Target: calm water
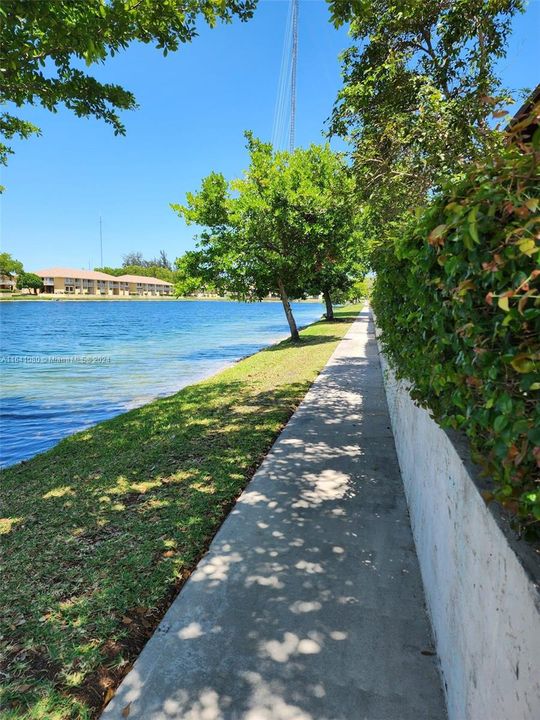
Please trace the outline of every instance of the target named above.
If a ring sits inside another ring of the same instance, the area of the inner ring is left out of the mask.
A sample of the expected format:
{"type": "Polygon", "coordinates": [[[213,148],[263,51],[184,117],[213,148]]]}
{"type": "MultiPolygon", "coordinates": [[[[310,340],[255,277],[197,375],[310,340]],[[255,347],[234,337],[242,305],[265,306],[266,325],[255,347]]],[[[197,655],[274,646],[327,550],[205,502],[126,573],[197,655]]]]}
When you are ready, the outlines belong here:
{"type": "MultiPolygon", "coordinates": [[[[49,448],[65,436],[210,375],[230,363],[288,334],[281,303],[185,302],[116,301],[112,302],[21,302],[0,303],[1,338],[0,343],[1,396],[0,401],[0,464],[6,466],[49,448]]],[[[322,306],[317,303],[293,304],[298,325],[308,324],[321,316],[322,306]]]]}

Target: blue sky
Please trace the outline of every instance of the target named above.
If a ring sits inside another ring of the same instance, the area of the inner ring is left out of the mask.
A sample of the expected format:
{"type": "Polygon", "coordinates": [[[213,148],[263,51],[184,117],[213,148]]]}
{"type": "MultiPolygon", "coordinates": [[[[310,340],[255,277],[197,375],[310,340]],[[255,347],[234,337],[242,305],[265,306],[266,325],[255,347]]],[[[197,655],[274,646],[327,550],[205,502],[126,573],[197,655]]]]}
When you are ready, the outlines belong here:
{"type": "MultiPolygon", "coordinates": [[[[2,250],[12,253],[30,270],[53,265],[84,267],[100,265],[99,216],[103,218],[104,264],[119,265],[123,254],[138,250],[151,257],[164,248],[172,259],[194,245],[194,229],[187,227],[169,208],[169,202],[182,202],[187,191],[197,189],[201,178],[213,169],[233,178],[246,166],[243,131],[249,128],[264,140],[271,137],[288,3],[284,0],[262,0],[251,22],[202,29],[199,37],[176,53],[165,58],[152,47],[137,45],[93,71],[99,79],[124,85],[135,93],[140,109],[123,115],[128,136],[115,138],[110,127],[99,121],[78,119],[66,110],[54,115],[33,107],[22,113],[42,128],[43,136],[15,144],[16,152],[0,175],[6,190],[1,198],[0,239],[2,250]]],[[[297,146],[322,141],[321,133],[341,83],[338,54],[349,44],[345,28],[337,32],[329,22],[327,4],[321,0],[300,0],[297,124],[297,146]]],[[[540,80],[540,48],[537,41],[540,24],[540,0],[532,0],[525,15],[515,19],[509,54],[499,67],[505,84],[513,88],[534,87],[540,80]]]]}

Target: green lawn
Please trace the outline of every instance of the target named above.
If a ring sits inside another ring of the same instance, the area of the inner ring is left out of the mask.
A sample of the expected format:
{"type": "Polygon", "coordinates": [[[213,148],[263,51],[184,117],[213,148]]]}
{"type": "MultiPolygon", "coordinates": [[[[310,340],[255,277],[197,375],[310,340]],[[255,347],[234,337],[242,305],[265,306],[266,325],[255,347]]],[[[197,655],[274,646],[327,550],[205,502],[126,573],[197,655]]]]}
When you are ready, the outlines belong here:
{"type": "Polygon", "coordinates": [[[1,623],[0,635],[2,696],[0,702],[2,720],[87,718],[96,716],[138,654],[177,591],[207,547],[223,519],[360,309],[355,305],[337,312],[337,322],[318,322],[301,331],[301,343],[283,342],[260,352],[205,381],[65,439],[52,450],[2,473],[1,623]]]}

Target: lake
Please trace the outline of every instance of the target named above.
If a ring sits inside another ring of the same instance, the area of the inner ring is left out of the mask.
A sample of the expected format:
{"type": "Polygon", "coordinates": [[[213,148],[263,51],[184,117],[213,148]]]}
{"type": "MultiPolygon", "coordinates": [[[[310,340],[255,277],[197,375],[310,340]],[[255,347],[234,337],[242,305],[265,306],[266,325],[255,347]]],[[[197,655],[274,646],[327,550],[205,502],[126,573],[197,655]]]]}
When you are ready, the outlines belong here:
{"type": "MultiPolygon", "coordinates": [[[[6,466],[46,450],[68,435],[197,381],[287,335],[288,329],[281,302],[241,303],[218,301],[130,301],[18,301],[0,303],[0,363],[1,381],[0,414],[0,466],[6,466]]],[[[320,318],[324,308],[318,303],[294,303],[293,308],[298,325],[306,325],[320,318]]]]}

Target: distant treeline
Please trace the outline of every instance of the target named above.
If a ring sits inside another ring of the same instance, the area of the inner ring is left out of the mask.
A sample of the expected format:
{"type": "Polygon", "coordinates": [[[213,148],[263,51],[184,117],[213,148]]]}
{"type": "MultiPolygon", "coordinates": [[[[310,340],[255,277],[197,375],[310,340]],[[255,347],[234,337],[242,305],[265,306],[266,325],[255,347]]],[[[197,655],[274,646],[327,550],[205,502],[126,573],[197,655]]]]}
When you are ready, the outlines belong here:
{"type": "Polygon", "coordinates": [[[150,277],[155,277],[164,281],[174,283],[177,281],[176,273],[164,250],[161,250],[158,257],[146,260],[140,252],[133,252],[123,255],[122,266],[117,268],[107,266],[101,267],[95,267],[94,270],[106,273],[115,276],[129,274],[150,277]]]}

